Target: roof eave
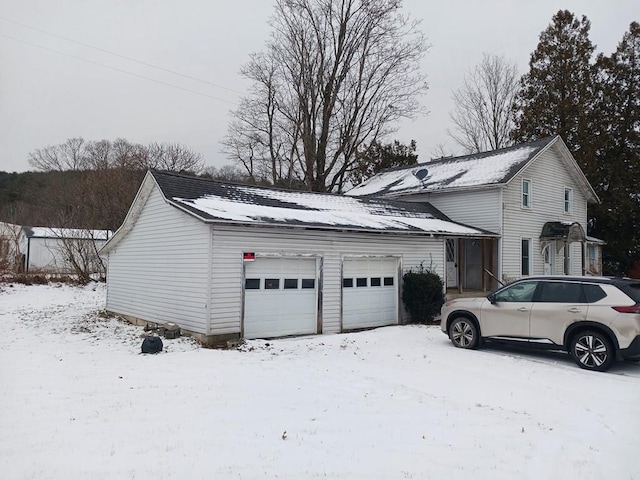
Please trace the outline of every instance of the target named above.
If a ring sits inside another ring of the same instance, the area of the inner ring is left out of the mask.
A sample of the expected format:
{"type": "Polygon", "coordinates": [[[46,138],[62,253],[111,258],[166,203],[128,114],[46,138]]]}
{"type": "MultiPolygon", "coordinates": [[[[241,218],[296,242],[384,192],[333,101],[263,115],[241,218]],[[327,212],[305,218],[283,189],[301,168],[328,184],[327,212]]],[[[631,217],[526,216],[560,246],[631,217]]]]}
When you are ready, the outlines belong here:
{"type": "Polygon", "coordinates": [[[154,188],[158,188],[164,198],[164,196],[151,172],[148,170],[145,176],[128,211],[122,224],[102,247],[99,251],[99,255],[103,255],[109,253],[126,235],[130,231],[141,212],[143,206],[154,188]]]}

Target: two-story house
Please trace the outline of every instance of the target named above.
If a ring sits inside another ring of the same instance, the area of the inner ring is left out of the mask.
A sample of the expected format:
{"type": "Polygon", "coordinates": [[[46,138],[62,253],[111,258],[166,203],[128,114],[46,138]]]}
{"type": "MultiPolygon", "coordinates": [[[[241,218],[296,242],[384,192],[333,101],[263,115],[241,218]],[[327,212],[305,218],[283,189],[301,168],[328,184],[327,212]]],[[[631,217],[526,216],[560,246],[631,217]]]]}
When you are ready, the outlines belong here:
{"type": "Polygon", "coordinates": [[[449,289],[470,290],[487,290],[496,286],[493,277],[506,281],[530,275],[547,274],[601,274],[601,241],[586,235],[588,203],[599,202],[596,194],[562,139],[556,136],[489,152],[458,157],[443,158],[426,163],[383,171],[347,193],[353,196],[379,197],[414,202],[428,202],[454,221],[499,234],[498,239],[446,239],[446,284],[449,289]]]}

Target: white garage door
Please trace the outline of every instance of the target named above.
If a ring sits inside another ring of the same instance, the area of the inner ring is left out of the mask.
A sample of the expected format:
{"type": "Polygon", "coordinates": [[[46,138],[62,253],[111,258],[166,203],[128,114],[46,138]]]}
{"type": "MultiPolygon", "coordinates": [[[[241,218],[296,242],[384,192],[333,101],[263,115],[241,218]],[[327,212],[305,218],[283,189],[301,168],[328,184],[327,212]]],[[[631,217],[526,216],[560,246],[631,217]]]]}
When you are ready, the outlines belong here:
{"type": "Polygon", "coordinates": [[[343,330],[373,327],[398,324],[397,259],[393,258],[345,259],[343,263],[343,330]]]}
{"type": "Polygon", "coordinates": [[[264,338],[317,333],[317,296],[316,259],[258,258],[254,261],[245,263],[244,338],[264,338]]]}

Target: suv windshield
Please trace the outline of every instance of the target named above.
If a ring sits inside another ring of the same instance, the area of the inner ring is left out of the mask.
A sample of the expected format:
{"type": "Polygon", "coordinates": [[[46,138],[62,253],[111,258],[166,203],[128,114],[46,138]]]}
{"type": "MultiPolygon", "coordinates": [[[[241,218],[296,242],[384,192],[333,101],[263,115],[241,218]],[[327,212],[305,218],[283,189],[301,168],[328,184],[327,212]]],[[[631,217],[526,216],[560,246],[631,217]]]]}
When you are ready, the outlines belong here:
{"type": "Polygon", "coordinates": [[[534,293],[538,284],[536,281],[523,281],[506,287],[495,294],[494,298],[496,302],[528,302],[532,301],[534,293]]]}

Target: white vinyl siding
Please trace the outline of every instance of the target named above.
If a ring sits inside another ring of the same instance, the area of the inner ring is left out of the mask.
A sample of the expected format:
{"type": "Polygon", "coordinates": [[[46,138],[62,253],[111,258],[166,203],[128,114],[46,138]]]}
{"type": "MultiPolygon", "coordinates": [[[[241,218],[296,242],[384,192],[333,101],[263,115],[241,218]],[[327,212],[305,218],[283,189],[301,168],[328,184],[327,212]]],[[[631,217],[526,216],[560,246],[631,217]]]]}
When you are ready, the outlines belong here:
{"type": "MultiPolygon", "coordinates": [[[[544,263],[539,239],[544,224],[550,221],[579,222],[586,233],[587,203],[580,185],[576,183],[563,161],[553,147],[541,154],[526,170],[515,176],[505,188],[503,198],[503,214],[504,228],[502,240],[502,272],[505,279],[519,278],[521,269],[521,238],[531,238],[532,264],[531,275],[543,275],[544,263]],[[531,179],[535,187],[535,200],[531,205],[531,209],[523,209],[521,205],[521,187],[523,178],[531,179]],[[573,213],[564,214],[563,193],[566,187],[573,189],[573,213]]],[[[571,244],[572,264],[572,274],[581,274],[580,254],[581,246],[578,242],[571,244]]],[[[563,263],[562,247],[556,250],[555,264],[559,274],[563,263]]]]}
{"type": "Polygon", "coordinates": [[[208,323],[208,314],[209,226],[166,203],[158,190],[154,188],[133,227],[121,241],[109,254],[107,294],[107,310],[153,322],[173,322],[186,329],[205,334],[208,323]]]}
{"type": "Polygon", "coordinates": [[[417,201],[427,201],[454,221],[497,233],[501,233],[501,221],[499,213],[500,199],[500,187],[481,190],[450,192],[433,192],[426,196],[417,196],[402,200],[417,201]]]}
{"type": "Polygon", "coordinates": [[[336,333],[341,331],[341,311],[342,261],[345,256],[396,256],[401,269],[405,271],[423,262],[425,267],[432,266],[440,276],[444,278],[444,254],[443,239],[417,235],[400,235],[260,227],[221,225],[214,225],[212,229],[213,235],[213,249],[212,268],[214,273],[211,294],[211,334],[226,334],[240,332],[240,323],[242,315],[242,286],[243,252],[254,252],[257,256],[272,255],[289,257],[293,255],[316,257],[320,265],[319,284],[321,333],[336,333]]]}

